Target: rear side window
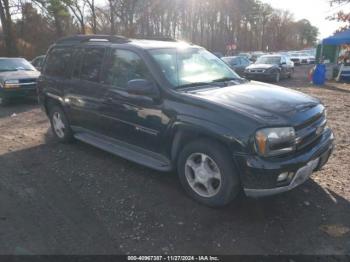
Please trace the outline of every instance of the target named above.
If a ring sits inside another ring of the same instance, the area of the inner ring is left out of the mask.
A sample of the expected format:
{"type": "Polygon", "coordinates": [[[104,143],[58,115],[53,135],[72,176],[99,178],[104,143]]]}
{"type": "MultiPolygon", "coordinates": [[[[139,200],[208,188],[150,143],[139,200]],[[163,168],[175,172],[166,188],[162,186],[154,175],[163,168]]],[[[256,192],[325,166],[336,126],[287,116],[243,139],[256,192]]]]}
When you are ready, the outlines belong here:
{"type": "Polygon", "coordinates": [[[60,77],[64,77],[66,74],[69,67],[71,58],[72,52],[70,48],[55,48],[50,51],[50,52],[46,60],[44,71],[45,74],[51,76],[60,77]]]}
{"type": "Polygon", "coordinates": [[[84,52],[84,57],[83,62],[81,67],[80,78],[84,80],[95,82],[98,82],[104,57],[105,52],[105,48],[86,48],[84,52]]]}
{"type": "Polygon", "coordinates": [[[126,88],[128,81],[136,79],[146,79],[151,80],[151,76],[143,60],[135,53],[131,51],[125,50],[114,50],[110,61],[108,65],[105,76],[105,83],[120,88],[126,88]]]}

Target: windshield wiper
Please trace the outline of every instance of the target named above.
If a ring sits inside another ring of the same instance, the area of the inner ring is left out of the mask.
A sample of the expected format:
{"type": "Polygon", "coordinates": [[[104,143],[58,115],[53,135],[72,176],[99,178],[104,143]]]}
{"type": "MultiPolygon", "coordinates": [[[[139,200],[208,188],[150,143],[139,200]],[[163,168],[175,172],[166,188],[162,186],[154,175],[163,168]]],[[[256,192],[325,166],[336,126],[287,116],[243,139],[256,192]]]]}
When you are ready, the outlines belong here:
{"type": "Polygon", "coordinates": [[[244,78],[232,77],[225,77],[221,78],[211,81],[215,83],[216,82],[224,82],[237,80],[240,81],[244,80],[244,78]]]}
{"type": "Polygon", "coordinates": [[[0,72],[8,72],[19,71],[17,69],[0,69],[0,72]]]}
{"type": "Polygon", "coordinates": [[[241,78],[235,77],[224,77],[217,79],[213,80],[214,84],[216,82],[225,82],[235,80],[241,80],[241,78]]]}
{"type": "Polygon", "coordinates": [[[202,86],[211,85],[211,83],[205,82],[195,82],[193,83],[192,83],[180,85],[176,87],[177,89],[186,88],[193,87],[202,86]]]}

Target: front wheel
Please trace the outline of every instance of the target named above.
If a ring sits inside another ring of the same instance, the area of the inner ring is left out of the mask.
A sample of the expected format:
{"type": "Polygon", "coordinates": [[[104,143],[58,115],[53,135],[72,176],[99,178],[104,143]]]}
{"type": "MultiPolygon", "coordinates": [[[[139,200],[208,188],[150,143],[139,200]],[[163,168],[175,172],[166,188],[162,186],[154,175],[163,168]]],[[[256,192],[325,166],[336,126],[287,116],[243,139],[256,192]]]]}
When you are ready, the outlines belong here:
{"type": "Polygon", "coordinates": [[[55,136],[60,142],[67,143],[72,141],[73,139],[73,133],[71,129],[67,118],[64,112],[60,106],[54,105],[49,108],[49,114],[51,125],[52,130],[55,136]]]}
{"type": "Polygon", "coordinates": [[[217,207],[223,206],[228,204],[237,196],[240,191],[240,183],[239,176],[234,167],[233,161],[225,147],[218,143],[208,140],[201,139],[188,144],[181,152],[178,159],[178,173],[181,183],[188,194],[197,201],[208,206],[217,207]]]}
{"type": "Polygon", "coordinates": [[[289,74],[288,77],[290,80],[292,78],[294,73],[294,69],[292,69],[289,74]]]}
{"type": "Polygon", "coordinates": [[[279,71],[277,72],[276,73],[273,80],[274,80],[275,84],[276,83],[280,82],[280,77],[281,75],[279,71]]]}

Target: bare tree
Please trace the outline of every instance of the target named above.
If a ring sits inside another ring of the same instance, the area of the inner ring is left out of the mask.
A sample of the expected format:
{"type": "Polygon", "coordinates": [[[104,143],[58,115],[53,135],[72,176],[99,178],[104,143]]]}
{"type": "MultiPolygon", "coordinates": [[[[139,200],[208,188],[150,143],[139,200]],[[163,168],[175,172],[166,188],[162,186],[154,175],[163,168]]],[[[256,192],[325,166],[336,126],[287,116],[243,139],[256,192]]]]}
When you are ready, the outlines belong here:
{"type": "Polygon", "coordinates": [[[6,55],[9,56],[16,56],[18,53],[15,35],[13,29],[13,23],[11,15],[10,7],[10,3],[9,0],[0,0],[0,18],[4,35],[5,46],[6,50],[6,55]]]}
{"type": "Polygon", "coordinates": [[[91,23],[92,31],[95,35],[97,32],[97,18],[96,11],[95,0],[86,0],[86,2],[89,7],[91,15],[91,23]]]}
{"type": "Polygon", "coordinates": [[[63,2],[69,9],[72,13],[74,17],[77,21],[79,25],[81,34],[85,34],[86,33],[85,14],[85,9],[87,2],[88,1],[82,0],[62,0],[63,2]]]}

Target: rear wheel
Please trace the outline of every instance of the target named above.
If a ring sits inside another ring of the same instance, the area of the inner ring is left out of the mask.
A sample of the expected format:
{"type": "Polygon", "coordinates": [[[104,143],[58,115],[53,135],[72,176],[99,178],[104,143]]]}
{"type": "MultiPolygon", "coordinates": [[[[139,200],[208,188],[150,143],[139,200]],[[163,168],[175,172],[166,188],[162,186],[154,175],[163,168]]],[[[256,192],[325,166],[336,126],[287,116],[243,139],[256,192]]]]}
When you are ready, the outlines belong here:
{"type": "Polygon", "coordinates": [[[60,142],[67,143],[72,141],[73,139],[73,133],[71,129],[67,118],[64,112],[60,106],[54,105],[49,107],[49,114],[52,130],[55,136],[60,142]]]}
{"type": "Polygon", "coordinates": [[[181,152],[178,159],[178,174],[183,187],[190,196],[199,202],[208,206],[217,207],[226,205],[232,201],[238,194],[240,190],[239,176],[235,169],[230,155],[224,147],[218,143],[208,140],[201,139],[188,144],[181,152]]]}

